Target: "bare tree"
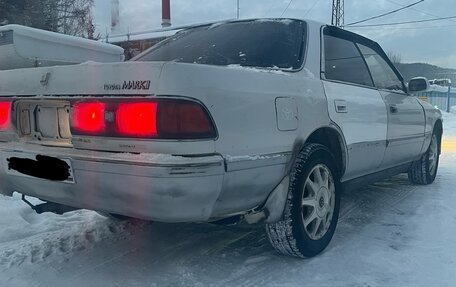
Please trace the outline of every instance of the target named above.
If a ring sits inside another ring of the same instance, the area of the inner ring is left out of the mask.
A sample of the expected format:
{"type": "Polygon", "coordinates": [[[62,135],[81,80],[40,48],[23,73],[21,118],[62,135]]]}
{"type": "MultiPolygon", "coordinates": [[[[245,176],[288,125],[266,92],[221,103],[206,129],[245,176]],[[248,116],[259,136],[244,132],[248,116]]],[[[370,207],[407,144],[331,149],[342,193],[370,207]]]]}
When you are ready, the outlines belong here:
{"type": "Polygon", "coordinates": [[[91,11],[94,4],[94,0],[4,0],[0,0],[0,22],[14,23],[66,34],[85,37],[89,38],[93,38],[94,30],[94,26],[91,11]]]}
{"type": "Polygon", "coordinates": [[[94,0],[59,0],[57,8],[57,22],[59,32],[67,34],[74,35],[89,37],[89,31],[93,23],[91,15],[91,9],[94,3],[94,0]]]}

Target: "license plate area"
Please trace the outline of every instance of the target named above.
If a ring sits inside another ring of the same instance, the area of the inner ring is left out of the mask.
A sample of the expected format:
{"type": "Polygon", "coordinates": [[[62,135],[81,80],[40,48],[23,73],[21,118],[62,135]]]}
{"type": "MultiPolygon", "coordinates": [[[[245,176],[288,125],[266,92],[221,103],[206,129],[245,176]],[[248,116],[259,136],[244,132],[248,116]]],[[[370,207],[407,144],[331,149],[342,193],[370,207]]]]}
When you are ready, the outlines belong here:
{"type": "Polygon", "coordinates": [[[69,120],[70,104],[66,101],[20,101],[17,108],[18,114],[17,119],[20,136],[31,142],[39,142],[44,144],[49,143],[69,143],[71,136],[69,120]]]}
{"type": "Polygon", "coordinates": [[[12,155],[6,159],[7,163],[7,173],[13,175],[59,182],[68,183],[75,183],[72,165],[70,159],[64,159],[42,155],[25,154],[21,153],[12,155]]]}

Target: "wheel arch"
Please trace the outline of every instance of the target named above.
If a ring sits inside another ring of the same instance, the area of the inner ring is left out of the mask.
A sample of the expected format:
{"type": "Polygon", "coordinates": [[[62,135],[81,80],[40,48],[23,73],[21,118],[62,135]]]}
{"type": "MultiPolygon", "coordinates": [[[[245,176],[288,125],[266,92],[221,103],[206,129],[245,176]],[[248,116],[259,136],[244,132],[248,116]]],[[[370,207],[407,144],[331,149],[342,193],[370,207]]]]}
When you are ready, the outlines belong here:
{"type": "Polygon", "coordinates": [[[443,135],[443,123],[441,119],[439,119],[435,122],[433,131],[439,132],[438,133],[440,137],[443,135]]]}
{"type": "Polygon", "coordinates": [[[283,179],[269,195],[264,204],[257,209],[244,215],[244,218],[248,224],[253,224],[263,222],[270,223],[279,221],[281,219],[285,206],[289,189],[289,185],[290,177],[289,173],[295,163],[297,157],[306,145],[311,143],[320,144],[329,149],[336,161],[336,166],[339,179],[344,174],[348,160],[345,140],[340,129],[336,126],[324,126],[315,130],[308,136],[306,140],[302,138],[297,138],[294,144],[293,150],[287,173],[283,179]]]}
{"type": "Polygon", "coordinates": [[[346,169],[348,159],[347,156],[347,151],[345,141],[341,131],[337,127],[331,126],[328,126],[319,128],[312,132],[306,140],[305,140],[304,144],[313,143],[321,144],[327,147],[330,151],[334,157],[336,161],[336,167],[340,177],[343,175],[346,169]]]}
{"type": "Polygon", "coordinates": [[[443,123],[441,119],[438,119],[435,123],[434,125],[433,132],[437,132],[437,133],[439,137],[439,154],[441,154],[441,144],[443,133],[443,123]]]}

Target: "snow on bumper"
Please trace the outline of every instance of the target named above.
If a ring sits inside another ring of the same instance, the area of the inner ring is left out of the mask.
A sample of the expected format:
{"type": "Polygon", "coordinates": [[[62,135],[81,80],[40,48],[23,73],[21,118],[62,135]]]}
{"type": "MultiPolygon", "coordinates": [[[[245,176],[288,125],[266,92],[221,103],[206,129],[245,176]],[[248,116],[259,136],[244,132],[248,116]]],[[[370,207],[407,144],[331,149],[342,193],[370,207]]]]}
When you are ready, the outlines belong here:
{"type": "Polygon", "coordinates": [[[121,214],[146,219],[168,222],[204,221],[209,219],[222,188],[224,172],[223,158],[218,155],[199,157],[184,157],[154,154],[140,155],[85,151],[63,148],[10,144],[0,144],[0,193],[7,195],[17,192],[30,196],[75,207],[121,214]],[[37,155],[43,155],[63,159],[71,164],[74,182],[54,181],[21,175],[8,169],[8,160],[12,158],[32,158],[37,155]]]}

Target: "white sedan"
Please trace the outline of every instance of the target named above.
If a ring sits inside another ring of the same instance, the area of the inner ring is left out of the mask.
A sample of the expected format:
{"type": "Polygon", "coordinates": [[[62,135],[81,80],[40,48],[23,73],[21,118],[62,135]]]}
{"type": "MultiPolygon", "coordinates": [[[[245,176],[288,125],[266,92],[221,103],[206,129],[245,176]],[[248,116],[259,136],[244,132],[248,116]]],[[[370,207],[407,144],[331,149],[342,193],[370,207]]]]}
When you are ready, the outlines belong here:
{"type": "Polygon", "coordinates": [[[301,257],[314,257],[327,247],[336,229],[341,191],[402,173],[408,173],[412,184],[431,184],[436,177],[443,127],[440,111],[409,93],[425,90],[429,86],[424,78],[413,79],[406,88],[402,77],[377,43],[353,33],[312,21],[288,19],[260,19],[235,21],[199,26],[184,30],[153,47],[129,62],[117,63],[88,63],[76,65],[21,69],[0,72],[0,193],[10,196],[16,191],[38,212],[62,213],[81,208],[94,210],[117,217],[124,216],[164,222],[240,222],[265,225],[271,243],[281,253],[301,257]],[[46,203],[33,206],[26,197],[39,198],[46,203]]]}

